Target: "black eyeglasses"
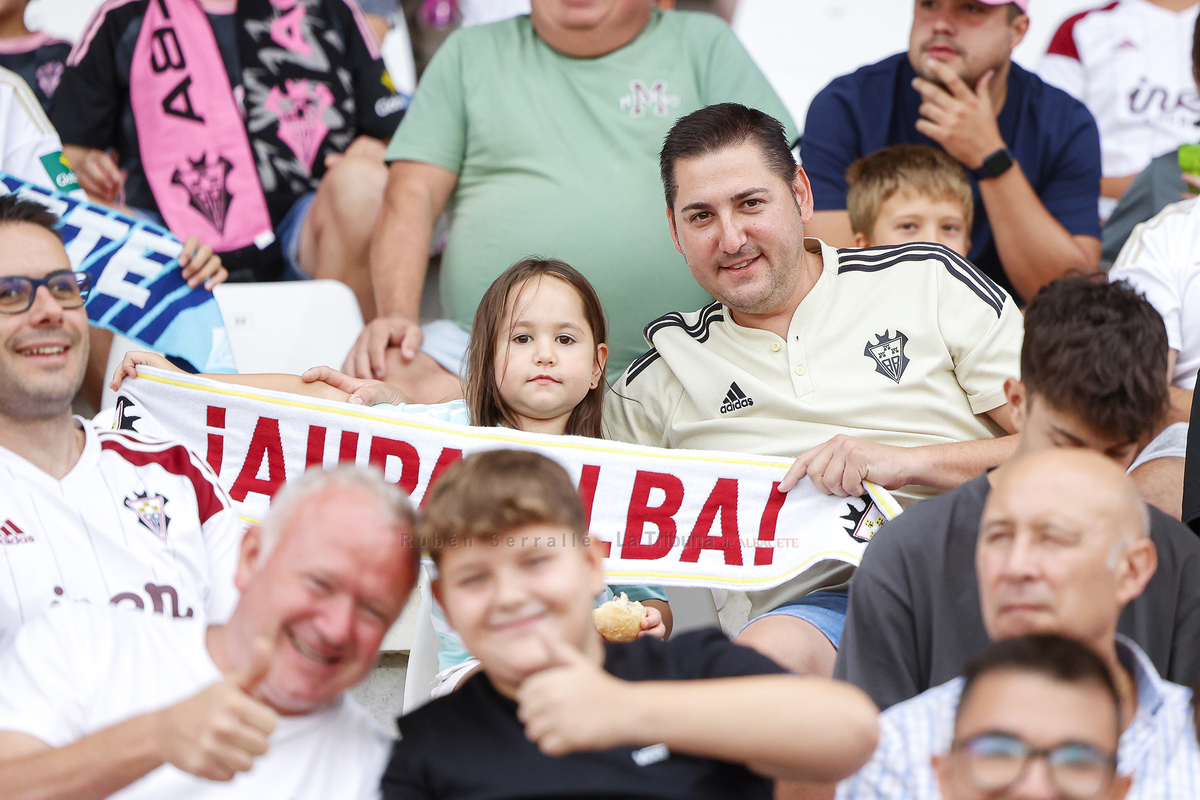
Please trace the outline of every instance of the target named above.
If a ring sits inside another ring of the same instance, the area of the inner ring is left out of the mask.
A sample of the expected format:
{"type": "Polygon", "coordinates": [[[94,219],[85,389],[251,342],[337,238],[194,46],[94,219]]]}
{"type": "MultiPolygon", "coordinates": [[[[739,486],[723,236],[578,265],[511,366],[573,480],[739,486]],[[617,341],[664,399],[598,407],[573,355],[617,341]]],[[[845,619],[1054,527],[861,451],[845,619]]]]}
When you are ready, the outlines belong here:
{"type": "Polygon", "coordinates": [[[14,314],[24,312],[32,306],[38,287],[46,286],[51,295],[63,309],[71,309],[83,306],[86,301],[90,288],[90,280],[87,273],[68,270],[61,270],[49,274],[40,280],[23,276],[8,276],[0,277],[0,313],[14,314]]]}
{"type": "Polygon", "coordinates": [[[1016,736],[1000,733],[985,733],[966,740],[953,742],[951,752],[961,760],[974,787],[982,791],[996,791],[1007,788],[1021,779],[1033,759],[1045,759],[1050,780],[1065,796],[1078,800],[1095,797],[1109,788],[1115,776],[1116,757],[1085,743],[1067,742],[1048,749],[1032,748],[1016,736]]]}

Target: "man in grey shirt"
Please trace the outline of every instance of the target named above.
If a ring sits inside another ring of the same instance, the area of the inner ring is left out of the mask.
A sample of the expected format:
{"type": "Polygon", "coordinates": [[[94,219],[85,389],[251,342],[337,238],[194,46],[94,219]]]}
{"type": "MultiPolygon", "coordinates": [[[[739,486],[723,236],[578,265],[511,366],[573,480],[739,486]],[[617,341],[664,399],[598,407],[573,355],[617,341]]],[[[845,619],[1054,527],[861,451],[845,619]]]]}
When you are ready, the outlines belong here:
{"type": "MultiPolygon", "coordinates": [[[[876,535],[851,583],[849,608],[834,675],[864,688],[883,709],[960,675],[968,661],[987,647],[989,639],[981,617],[975,566],[976,532],[991,485],[987,473],[943,495],[913,505],[876,535]]],[[[1166,411],[1166,333],[1155,310],[1125,283],[1106,284],[1075,278],[1055,281],[1029,304],[1021,360],[1022,380],[1009,379],[1004,386],[1020,433],[1015,457],[1053,447],[1088,448],[1104,454],[1126,469],[1166,411]]],[[[1124,608],[1118,630],[1141,645],[1165,679],[1191,686],[1200,676],[1200,539],[1183,525],[1152,507],[1151,535],[1158,552],[1159,567],[1143,594],[1124,608]]]]}

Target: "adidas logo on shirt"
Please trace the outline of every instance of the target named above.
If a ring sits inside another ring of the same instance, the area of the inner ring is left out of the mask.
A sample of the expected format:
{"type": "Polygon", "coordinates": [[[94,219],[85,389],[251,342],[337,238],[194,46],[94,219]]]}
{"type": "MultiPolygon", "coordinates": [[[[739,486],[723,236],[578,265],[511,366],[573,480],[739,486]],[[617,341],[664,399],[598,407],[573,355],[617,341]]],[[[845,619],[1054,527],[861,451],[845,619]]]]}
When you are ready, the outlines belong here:
{"type": "Polygon", "coordinates": [[[732,382],[720,409],[720,413],[725,414],[746,407],[753,406],[754,402],[753,399],[746,395],[735,382],[732,382]]]}
{"type": "Polygon", "coordinates": [[[0,527],[0,544],[8,545],[13,544],[22,544],[34,541],[34,536],[27,534],[10,519],[6,519],[0,527]]]}

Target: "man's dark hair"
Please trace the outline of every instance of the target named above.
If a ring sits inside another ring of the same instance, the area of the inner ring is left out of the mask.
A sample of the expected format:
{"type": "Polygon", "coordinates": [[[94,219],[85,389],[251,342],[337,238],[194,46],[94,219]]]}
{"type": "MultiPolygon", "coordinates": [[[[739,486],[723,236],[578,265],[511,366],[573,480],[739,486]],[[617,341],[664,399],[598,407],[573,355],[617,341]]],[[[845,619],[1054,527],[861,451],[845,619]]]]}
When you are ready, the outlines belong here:
{"type": "Polygon", "coordinates": [[[959,714],[966,705],[972,691],[982,677],[998,671],[1013,671],[1038,674],[1059,682],[1071,684],[1092,684],[1100,686],[1112,700],[1115,714],[1120,706],[1120,697],[1113,676],[1104,661],[1088,647],[1075,640],[1055,634],[1039,633],[1003,639],[994,643],[967,665],[964,674],[965,680],[958,706],[959,714]]]}
{"type": "Polygon", "coordinates": [[[673,210],[678,188],[675,176],[675,163],[681,159],[695,159],[752,141],[757,144],[767,167],[789,185],[793,182],[796,168],[784,127],[779,121],[764,112],[734,103],[723,103],[705,107],[679,119],[666,136],[660,155],[660,170],[668,209],[673,210]]]}
{"type": "Polygon", "coordinates": [[[1109,283],[1102,276],[1058,279],[1042,289],[1027,307],[1024,340],[1021,355],[1021,377],[1032,403],[1035,395],[1057,411],[1074,414],[1102,434],[1124,442],[1136,441],[1156,427],[1169,408],[1167,365],[1168,344],[1164,321],[1146,299],[1124,281],[1109,283]]]}
{"type": "Polygon", "coordinates": [[[1010,24],[1019,16],[1026,13],[1020,9],[1020,7],[1014,2],[1007,3],[1006,14],[1007,23],[1010,24]]]}
{"type": "Polygon", "coordinates": [[[61,240],[61,235],[57,228],[60,219],[44,205],[38,201],[21,197],[14,193],[0,195],[0,224],[17,223],[28,223],[40,226],[48,230],[61,240]]]}

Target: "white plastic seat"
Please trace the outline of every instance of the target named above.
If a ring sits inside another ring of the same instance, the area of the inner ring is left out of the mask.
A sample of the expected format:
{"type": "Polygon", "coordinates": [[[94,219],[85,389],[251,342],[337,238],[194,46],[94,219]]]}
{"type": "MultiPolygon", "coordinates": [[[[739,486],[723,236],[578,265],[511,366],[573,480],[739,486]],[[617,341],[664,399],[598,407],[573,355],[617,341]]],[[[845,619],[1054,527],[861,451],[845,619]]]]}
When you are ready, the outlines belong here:
{"type": "Polygon", "coordinates": [[[308,280],[283,282],[222,284],[213,290],[223,316],[234,361],[240,373],[277,373],[300,374],[310,367],[324,365],[339,369],[363,326],[363,320],[356,298],[348,286],[336,280],[308,280]]]}
{"type": "Polygon", "coordinates": [[[402,713],[408,713],[429,701],[434,679],[438,672],[438,654],[440,647],[440,640],[433,628],[432,615],[433,601],[427,569],[422,564],[418,587],[420,603],[417,611],[404,682],[402,713]]]}

